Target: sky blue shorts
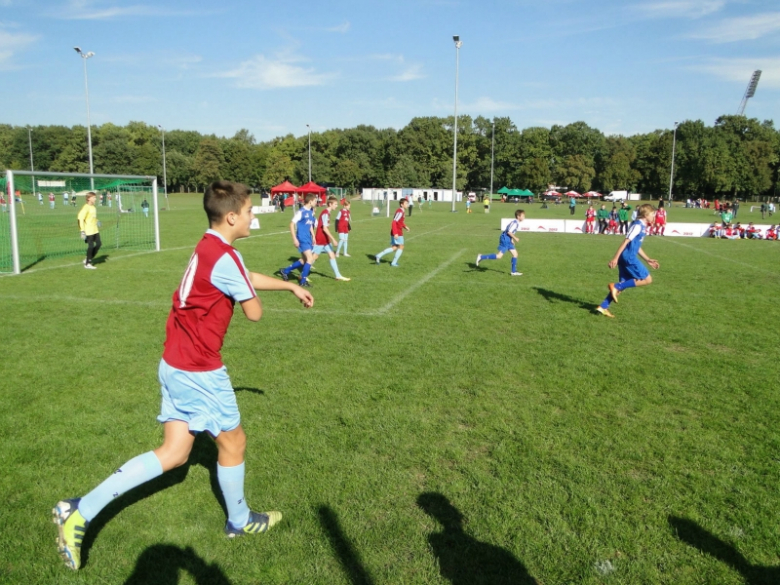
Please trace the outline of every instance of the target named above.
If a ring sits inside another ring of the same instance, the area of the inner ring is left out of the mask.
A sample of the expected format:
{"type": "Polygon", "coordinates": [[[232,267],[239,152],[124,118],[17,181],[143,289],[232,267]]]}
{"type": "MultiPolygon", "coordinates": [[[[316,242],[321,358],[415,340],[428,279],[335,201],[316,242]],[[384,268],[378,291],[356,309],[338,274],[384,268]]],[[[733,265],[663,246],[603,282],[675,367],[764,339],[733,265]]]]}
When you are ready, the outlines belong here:
{"type": "Polygon", "coordinates": [[[338,236],[339,236],[339,240],[343,241],[348,240],[349,233],[339,233],[338,236]]]}
{"type": "Polygon", "coordinates": [[[314,254],[320,255],[324,253],[331,253],[335,251],[333,249],[330,243],[325,245],[315,245],[313,250],[314,254]]]}
{"type": "Polygon", "coordinates": [[[216,370],[203,372],[189,372],[173,368],[161,359],[157,376],[161,385],[162,402],[160,414],[156,419],[162,423],[176,420],[188,423],[189,430],[194,433],[206,431],[215,437],[224,431],[231,431],[240,425],[240,416],[234,391],[225,367],[216,370]]]}
{"type": "Polygon", "coordinates": [[[404,237],[402,236],[392,236],[391,234],[390,244],[391,248],[393,246],[400,246],[404,245],[404,237]]]}
{"type": "Polygon", "coordinates": [[[634,279],[643,280],[649,276],[649,272],[645,266],[640,261],[630,262],[623,262],[619,260],[618,264],[619,274],[619,281],[621,282],[634,279]]]}

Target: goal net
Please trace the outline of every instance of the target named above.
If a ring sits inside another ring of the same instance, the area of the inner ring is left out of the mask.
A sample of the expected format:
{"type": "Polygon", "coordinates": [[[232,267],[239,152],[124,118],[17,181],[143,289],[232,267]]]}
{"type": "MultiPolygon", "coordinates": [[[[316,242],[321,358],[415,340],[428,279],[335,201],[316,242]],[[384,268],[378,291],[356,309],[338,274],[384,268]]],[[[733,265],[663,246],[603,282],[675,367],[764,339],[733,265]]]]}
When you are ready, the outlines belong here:
{"type": "Polygon", "coordinates": [[[140,250],[159,250],[159,230],[156,177],[145,176],[95,175],[72,173],[54,173],[8,170],[0,181],[0,273],[19,273],[45,259],[85,255],[85,245],[80,237],[77,216],[86,201],[86,194],[93,191],[96,195],[97,216],[103,249],[140,250]]]}

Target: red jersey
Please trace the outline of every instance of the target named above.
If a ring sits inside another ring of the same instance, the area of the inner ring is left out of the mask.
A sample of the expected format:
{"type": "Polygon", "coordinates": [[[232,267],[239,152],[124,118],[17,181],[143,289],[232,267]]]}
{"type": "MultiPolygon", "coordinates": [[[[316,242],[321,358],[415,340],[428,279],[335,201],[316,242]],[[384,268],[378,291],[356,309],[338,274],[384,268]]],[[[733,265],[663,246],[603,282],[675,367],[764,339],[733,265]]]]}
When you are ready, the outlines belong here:
{"type": "Polygon", "coordinates": [[[405,213],[403,207],[399,207],[395,213],[393,217],[391,228],[391,236],[403,236],[403,229],[406,227],[404,217],[405,219],[405,213]]]}
{"type": "Polygon", "coordinates": [[[48,199],[50,202],[54,202],[55,200],[55,196],[53,194],[49,194],[48,199]]]}
{"type": "Polygon", "coordinates": [[[590,208],[589,207],[586,211],[586,220],[589,221],[595,221],[595,215],[596,213],[594,209],[590,208]]]}
{"type": "Polygon", "coordinates": [[[330,240],[324,230],[324,228],[330,226],[330,212],[328,208],[325,208],[321,213],[318,220],[315,235],[315,245],[326,245],[330,243],[330,240]]]}
{"type": "Polygon", "coordinates": [[[216,370],[223,366],[220,352],[226,332],[233,314],[234,303],[252,299],[255,295],[249,275],[237,251],[218,236],[208,231],[196,247],[178,289],[173,295],[173,304],[166,326],[166,338],[163,359],[171,366],[178,369],[195,372],[216,370]],[[230,289],[232,296],[218,288],[215,283],[215,276],[220,277],[220,286],[230,289]],[[225,275],[232,281],[225,286],[225,275]],[[215,270],[216,263],[220,263],[219,269],[215,270]]]}
{"type": "Polygon", "coordinates": [[[657,210],[655,218],[655,223],[659,225],[662,225],[666,223],[666,210],[662,208],[657,210]]]}
{"type": "Polygon", "coordinates": [[[350,210],[346,209],[342,209],[337,217],[337,222],[336,220],[337,228],[337,233],[343,234],[349,233],[349,226],[351,219],[350,210]]]}

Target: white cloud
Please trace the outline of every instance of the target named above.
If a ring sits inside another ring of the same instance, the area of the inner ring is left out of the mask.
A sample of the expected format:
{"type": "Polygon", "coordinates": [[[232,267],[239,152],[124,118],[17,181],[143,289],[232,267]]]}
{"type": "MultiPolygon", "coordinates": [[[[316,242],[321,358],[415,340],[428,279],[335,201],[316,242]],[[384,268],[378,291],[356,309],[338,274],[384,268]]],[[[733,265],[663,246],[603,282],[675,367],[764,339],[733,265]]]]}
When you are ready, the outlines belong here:
{"type": "Polygon", "coordinates": [[[151,96],[123,95],[119,96],[115,96],[111,98],[111,101],[115,103],[130,104],[139,104],[156,102],[158,100],[151,96]]]}
{"type": "Polygon", "coordinates": [[[345,22],[339,25],[324,29],[328,32],[338,33],[343,34],[347,33],[351,29],[351,25],[349,21],[345,21],[345,22]]]}
{"type": "Polygon", "coordinates": [[[773,12],[754,15],[750,16],[725,19],[717,24],[688,35],[692,38],[707,40],[718,43],[722,43],[757,39],[780,31],[780,12],[773,12]]]}
{"type": "Polygon", "coordinates": [[[425,76],[422,71],[423,66],[419,64],[415,64],[407,67],[404,71],[397,75],[390,78],[392,82],[393,81],[403,82],[415,80],[424,78],[425,76]]]}
{"type": "Polygon", "coordinates": [[[157,6],[140,4],[124,6],[90,0],[71,0],[63,9],[53,12],[52,16],[67,20],[109,20],[123,17],[142,16],[184,16],[198,14],[203,14],[205,12],[173,10],[157,6]]]}
{"type": "Polygon", "coordinates": [[[726,81],[738,82],[747,86],[754,70],[762,70],[762,74],[758,85],[759,91],[763,88],[780,89],[780,57],[758,59],[738,58],[729,59],[725,58],[714,59],[707,63],[694,68],[699,71],[703,71],[726,81]]]}
{"type": "Polygon", "coordinates": [[[37,36],[24,33],[12,33],[0,28],[0,69],[9,69],[15,67],[12,63],[13,56],[18,52],[23,50],[37,40],[37,36]]]}
{"type": "Polygon", "coordinates": [[[726,0],[666,0],[668,1],[652,2],[637,5],[633,8],[645,16],[651,18],[698,18],[718,12],[726,5],[726,0]]]}
{"type": "Polygon", "coordinates": [[[270,60],[263,55],[258,55],[253,58],[243,62],[235,69],[218,74],[217,77],[231,78],[236,80],[236,85],[243,88],[266,89],[274,89],[323,85],[336,75],[328,74],[316,73],[313,68],[303,67],[297,64],[301,59],[293,57],[279,57],[270,60]]]}

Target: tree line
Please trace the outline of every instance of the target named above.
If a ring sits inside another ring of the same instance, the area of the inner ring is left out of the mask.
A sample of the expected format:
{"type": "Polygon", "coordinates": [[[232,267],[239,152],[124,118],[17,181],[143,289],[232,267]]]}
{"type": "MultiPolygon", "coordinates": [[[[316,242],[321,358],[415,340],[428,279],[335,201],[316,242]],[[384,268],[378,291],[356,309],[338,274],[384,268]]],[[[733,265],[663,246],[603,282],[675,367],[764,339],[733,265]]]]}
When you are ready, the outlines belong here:
{"type": "MultiPolygon", "coordinates": [[[[668,194],[674,131],[662,130],[630,136],[607,135],[581,121],[564,126],[517,128],[508,116],[494,118],[458,116],[457,189],[480,190],[490,187],[491,151],[494,163],[494,191],[503,186],[542,191],[551,183],[581,192],[625,189],[653,196],[668,194]]],[[[349,129],[335,129],[311,134],[312,180],[354,190],[364,187],[403,186],[449,188],[452,184],[453,117],[416,117],[400,130],[362,125],[349,129]]],[[[740,116],[723,115],[710,127],[700,120],[682,122],[676,130],[674,188],[675,197],[776,198],[780,157],[780,133],[771,122],[740,116]]],[[[298,185],[309,181],[308,135],[286,136],[259,143],[248,130],[242,129],[229,139],[180,129],[164,132],[168,191],[200,191],[211,181],[222,178],[243,182],[257,189],[266,189],[287,179],[298,185]]],[[[5,169],[30,170],[30,143],[36,171],[89,172],[86,126],[47,126],[25,127],[0,124],[0,165],[5,169]]],[[[92,128],[94,173],[156,175],[163,182],[162,131],[142,122],[131,122],[123,127],[108,123],[92,128]]]]}

